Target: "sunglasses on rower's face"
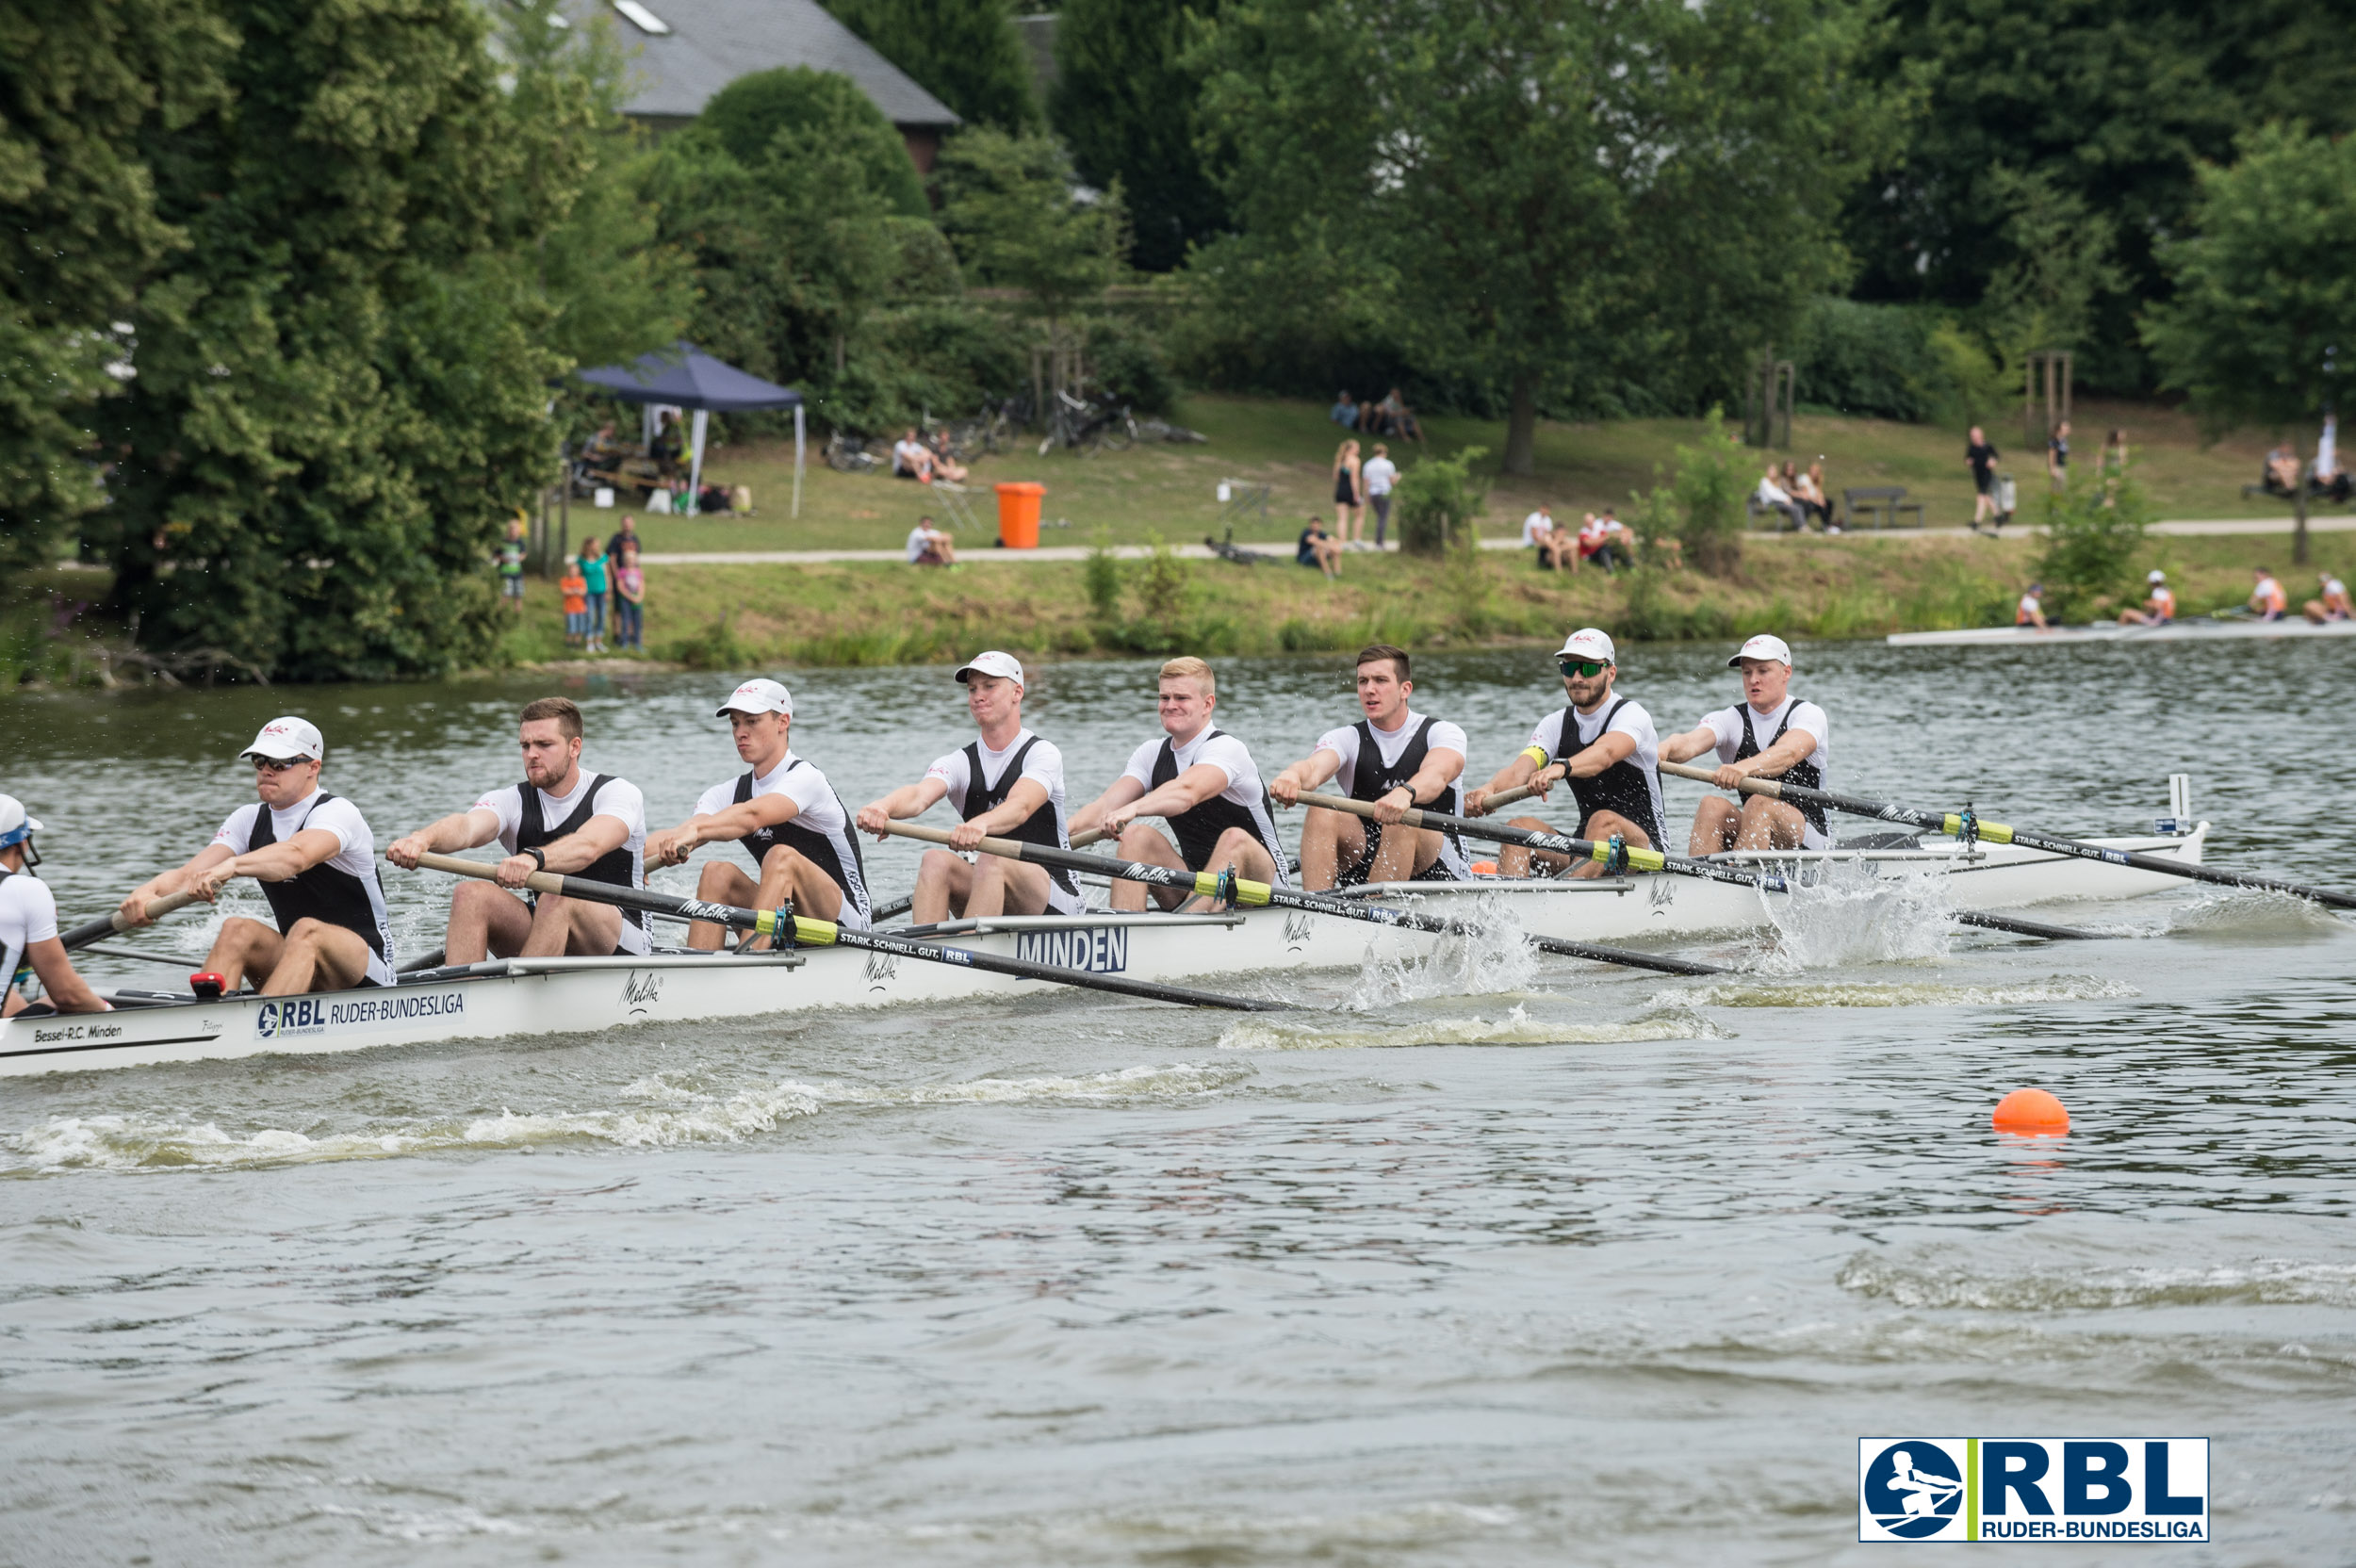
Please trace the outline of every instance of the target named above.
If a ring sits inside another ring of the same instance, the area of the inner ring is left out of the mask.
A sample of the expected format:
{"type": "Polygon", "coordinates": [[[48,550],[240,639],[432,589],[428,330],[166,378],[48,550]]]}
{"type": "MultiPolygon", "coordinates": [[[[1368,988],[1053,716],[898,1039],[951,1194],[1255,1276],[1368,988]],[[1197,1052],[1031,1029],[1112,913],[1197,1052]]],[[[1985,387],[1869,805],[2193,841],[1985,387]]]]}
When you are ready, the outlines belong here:
{"type": "Polygon", "coordinates": [[[274,759],[253,756],[246,760],[258,771],[275,775],[299,766],[306,759],[274,759]]]}
{"type": "Polygon", "coordinates": [[[1563,660],[1558,662],[1559,670],[1566,678],[1597,678],[1612,666],[1607,662],[1563,660]]]}

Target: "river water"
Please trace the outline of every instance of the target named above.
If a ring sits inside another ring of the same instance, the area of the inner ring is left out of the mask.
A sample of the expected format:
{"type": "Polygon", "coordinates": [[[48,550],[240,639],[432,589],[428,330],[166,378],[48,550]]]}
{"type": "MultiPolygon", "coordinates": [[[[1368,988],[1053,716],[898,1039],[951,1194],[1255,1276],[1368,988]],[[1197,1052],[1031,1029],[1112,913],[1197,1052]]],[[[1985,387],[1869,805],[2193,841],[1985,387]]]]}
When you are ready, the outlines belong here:
{"type": "MultiPolygon", "coordinates": [[[[1811,1563],[1855,1556],[1855,1439],[1876,1433],[2211,1436],[2217,1544],[2157,1554],[2189,1563],[2346,1563],[2356,1530],[2356,1241],[2350,1238],[2356,945],[2346,923],[2275,898],[2192,892],[2055,914],[2121,926],[2124,940],[2058,946],[1867,927],[1829,901],[1782,939],[1687,949],[1746,966],[1738,976],[1680,981],[1492,950],[1411,972],[1325,975],[1307,989],[1333,1012],[1276,1021],[1075,997],[0,1081],[0,1562],[1811,1563]],[[2062,1140],[1996,1136],[1991,1105],[2023,1083],[2054,1090],[2076,1119],[2062,1140]]],[[[2246,645],[2039,653],[1804,646],[1797,689],[1830,708],[1838,786],[2078,833],[2147,831],[2173,771],[2192,774],[2213,859],[2348,887],[2356,818],[2330,741],[2346,730],[2344,648],[2246,645]]],[[[72,920],[198,847],[251,787],[234,754],[283,705],[326,729],[330,772],[386,839],[515,776],[512,712],[540,687],[502,683],[16,700],[5,780],[48,825],[45,871],[72,920]]],[[[796,742],[856,806],[968,735],[945,668],[798,674],[796,742]]],[[[576,678],[595,764],[640,781],[661,824],[736,766],[712,708],[729,678],[576,678]]],[[[1153,729],[1151,663],[1053,666],[1029,702],[1086,798],[1153,729]]],[[[1484,776],[1560,696],[1540,653],[1423,660],[1422,707],[1466,724],[1484,776]]],[[[1350,712],[1344,660],[1231,664],[1220,718],[1273,768],[1350,712]]],[[[1721,652],[1630,649],[1622,687],[1679,728],[1734,694],[1721,652]]],[[[446,884],[387,874],[409,951],[434,945],[446,884]]],[[[881,889],[904,891],[913,856],[895,841],[870,859],[881,889]]],[[[2025,1548],[2076,1563],[2151,1559],[2152,1548],[2025,1548]]],[[[205,926],[192,917],[142,939],[193,958],[205,926]]]]}

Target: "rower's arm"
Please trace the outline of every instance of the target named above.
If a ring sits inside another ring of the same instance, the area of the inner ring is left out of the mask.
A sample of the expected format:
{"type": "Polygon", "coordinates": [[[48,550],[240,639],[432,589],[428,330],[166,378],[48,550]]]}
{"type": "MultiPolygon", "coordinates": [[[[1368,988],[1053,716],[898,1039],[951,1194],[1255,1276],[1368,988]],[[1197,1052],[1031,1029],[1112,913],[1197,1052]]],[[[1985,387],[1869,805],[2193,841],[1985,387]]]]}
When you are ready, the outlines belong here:
{"type": "Polygon", "coordinates": [[[972,819],[964,826],[979,830],[982,836],[1002,835],[1020,826],[1049,802],[1049,792],[1046,786],[1035,778],[1024,777],[1015,783],[1003,802],[996,808],[972,819]]]}
{"type": "Polygon", "coordinates": [[[947,795],[948,790],[945,781],[929,776],[912,784],[904,786],[861,808],[856,822],[861,829],[876,836],[879,841],[888,838],[883,825],[888,821],[908,819],[920,816],[947,795]]]}
{"type": "MultiPolygon", "coordinates": [[[[1073,835],[1101,828],[1106,815],[1140,799],[1147,792],[1147,786],[1124,772],[1096,799],[1085,807],[1070,820],[1070,830],[1073,835]]],[[[1131,815],[1145,814],[1132,811],[1131,815]]]]}
{"type": "Polygon", "coordinates": [[[1464,799],[1465,815],[1477,817],[1487,814],[1487,796],[1532,783],[1541,798],[1560,776],[1542,747],[1532,744],[1519,753],[1483,786],[1467,791],[1464,799]],[[1537,778],[1543,771],[1546,776],[1537,778]]]}
{"type": "Polygon", "coordinates": [[[1820,738],[1806,730],[1794,728],[1766,750],[1750,758],[1738,760],[1722,768],[1721,773],[1731,772],[1743,776],[1777,777],[1813,753],[1822,743],[1820,738]]]}
{"type": "Polygon", "coordinates": [[[601,813],[594,816],[580,829],[541,846],[541,868],[550,873],[568,874],[584,870],[627,842],[630,836],[630,825],[620,817],[601,813]]]}
{"type": "Polygon", "coordinates": [[[1632,756],[1636,750],[1636,739],[1625,731],[1606,731],[1595,742],[1580,750],[1568,760],[1565,776],[1584,778],[1594,777],[1632,756]]]}
{"type": "MultiPolygon", "coordinates": [[[[1111,813],[1114,825],[1124,827],[1137,817],[1170,817],[1185,813],[1227,790],[1231,778],[1224,769],[1210,763],[1197,763],[1171,780],[1144,794],[1126,810],[1111,813]]],[[[1123,778],[1134,787],[1135,779],[1123,778]]]]}
{"type": "Polygon", "coordinates": [[[201,883],[209,883],[217,890],[220,884],[239,876],[249,876],[263,882],[286,881],[339,854],[343,843],[338,835],[322,828],[303,828],[289,839],[233,858],[227,864],[195,879],[201,883]]]}
{"type": "Polygon", "coordinates": [[[1718,743],[1715,731],[1705,726],[1695,729],[1663,738],[1658,745],[1658,755],[1663,761],[1685,762],[1715,750],[1718,743]]]}
{"type": "Polygon", "coordinates": [[[1428,751],[1423,764],[1406,786],[1414,793],[1414,804],[1420,806],[1434,800],[1461,776],[1466,761],[1464,754],[1449,748],[1435,748],[1428,751]]]}
{"type": "Polygon", "coordinates": [[[210,869],[234,858],[228,846],[216,842],[207,845],[179,869],[160,874],[124,896],[117,908],[128,923],[136,926],[149,923],[145,906],[155,899],[191,891],[193,883],[210,869]]]}
{"type": "Polygon", "coordinates": [[[449,854],[488,843],[498,836],[501,821],[497,813],[487,808],[479,808],[445,817],[389,844],[384,853],[389,860],[407,869],[415,869],[420,853],[449,854]]]}
{"type": "MultiPolygon", "coordinates": [[[[28,945],[26,956],[49,1000],[59,1013],[86,1013],[110,1010],[109,1005],[96,995],[74,966],[61,939],[54,938],[28,945]]],[[[10,991],[12,1002],[17,994],[10,991]]]]}
{"type": "Polygon", "coordinates": [[[1309,756],[1287,766],[1268,785],[1270,797],[1286,806],[1296,805],[1301,792],[1314,791],[1337,774],[1342,763],[1339,754],[1328,748],[1320,747],[1309,756]]]}

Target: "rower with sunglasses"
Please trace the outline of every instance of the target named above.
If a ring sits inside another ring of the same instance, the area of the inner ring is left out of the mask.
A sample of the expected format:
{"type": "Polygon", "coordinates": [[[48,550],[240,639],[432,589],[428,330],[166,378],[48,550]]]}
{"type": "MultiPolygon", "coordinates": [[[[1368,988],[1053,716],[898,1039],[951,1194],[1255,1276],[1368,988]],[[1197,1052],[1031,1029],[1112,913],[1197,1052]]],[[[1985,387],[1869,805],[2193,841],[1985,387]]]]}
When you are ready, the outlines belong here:
{"type": "MultiPolygon", "coordinates": [[[[1580,815],[1579,836],[1602,842],[1616,837],[1628,846],[1651,848],[1659,844],[1664,813],[1657,768],[1659,749],[1654,724],[1645,709],[1631,698],[1613,696],[1617,658],[1611,637],[1590,627],[1573,632],[1556,657],[1568,706],[1538,721],[1525,748],[1483,787],[1466,793],[1466,814],[1483,816],[1491,794],[1528,785],[1543,798],[1555,783],[1568,781],[1580,815]]],[[[1497,857],[1500,875],[1530,875],[1534,852],[1520,846],[1504,846],[1497,857]]],[[[1567,857],[1541,851],[1533,858],[1547,874],[1558,874],[1571,863],[1567,857]]],[[[1607,867],[1591,859],[1579,861],[1570,874],[1580,878],[1603,875],[1607,867]]],[[[1533,817],[1513,818],[1511,826],[1551,833],[1551,825],[1533,817]]]]}
{"type": "MultiPolygon", "coordinates": [[[[1771,635],[1758,635],[1747,640],[1727,664],[1741,672],[1744,701],[1705,715],[1695,729],[1662,740],[1659,756],[1679,763],[1714,750],[1720,762],[1713,780],[1719,789],[1735,791],[1744,776],[1775,778],[1811,789],[1823,789],[1829,768],[1829,722],[1822,707],[1789,694],[1792,658],[1786,643],[1771,635]]],[[[1736,849],[1829,849],[1833,842],[1823,806],[1798,807],[1754,793],[1737,803],[1712,795],[1699,805],[1693,825],[1688,854],[1700,858],[1736,849]]]]}
{"type": "Polygon", "coordinates": [[[319,788],[325,748],[319,730],[303,719],[287,715],[269,722],[239,757],[254,766],[257,802],[233,811],[207,846],[178,870],[159,874],[123,898],[120,911],[131,925],[147,924],[150,900],[184,892],[211,903],[234,877],[254,877],[270,906],[275,926],[237,915],[224,920],[203,967],[235,991],[251,974],[264,995],[286,995],[395,984],[391,931],[375,867],[372,832],[353,804],[319,788]]]}

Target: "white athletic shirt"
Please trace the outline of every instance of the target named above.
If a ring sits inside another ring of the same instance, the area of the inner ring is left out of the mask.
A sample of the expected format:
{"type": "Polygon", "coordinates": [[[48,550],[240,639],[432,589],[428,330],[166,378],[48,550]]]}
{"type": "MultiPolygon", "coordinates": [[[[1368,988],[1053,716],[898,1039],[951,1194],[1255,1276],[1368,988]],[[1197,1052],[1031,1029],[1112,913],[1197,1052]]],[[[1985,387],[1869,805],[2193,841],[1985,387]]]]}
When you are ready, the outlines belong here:
{"type": "Polygon", "coordinates": [[[933,531],[919,524],[910,531],[906,542],[906,561],[910,564],[919,563],[930,546],[933,531]]]}
{"type": "MultiPolygon", "coordinates": [[[[1817,768],[1822,787],[1829,785],[1829,720],[1824,710],[1813,702],[1799,701],[1795,710],[1790,695],[1764,714],[1745,704],[1705,714],[1696,727],[1708,727],[1715,736],[1717,756],[1722,764],[1734,761],[1743,737],[1742,712],[1746,710],[1760,753],[1770,749],[1775,733],[1783,727],[1786,710],[1791,710],[1791,730],[1804,730],[1816,738],[1817,746],[1804,760],[1817,768]]],[[[1804,817],[1803,848],[1830,849],[1831,839],[1804,817]]]]}
{"type": "Polygon", "coordinates": [[[1374,457],[1362,466],[1362,475],[1369,497],[1388,495],[1394,486],[1398,472],[1396,465],[1387,457],[1374,457]]]}
{"type": "MultiPolygon", "coordinates": [[[[1341,760],[1335,777],[1347,792],[1358,760],[1359,731],[1354,724],[1328,731],[1320,737],[1314,749],[1334,752],[1341,760]]],[[[1387,732],[1369,724],[1385,768],[1395,763],[1426,716],[1410,710],[1398,730],[1387,732]]],[[[1452,749],[1461,757],[1468,755],[1468,744],[1464,729],[1453,722],[1436,721],[1432,724],[1427,738],[1428,750],[1452,749]]]]}
{"type": "MultiPolygon", "coordinates": [[[[341,796],[321,802],[317,790],[291,808],[270,809],[274,840],[283,845],[303,830],[322,830],[335,835],[340,849],[322,864],[355,877],[368,890],[371,907],[379,927],[381,943],[388,954],[392,949],[390,923],[376,874],[372,832],[354,804],[341,796]]],[[[248,852],[262,806],[257,800],[233,811],[215,834],[213,841],[238,856],[248,852]]],[[[397,980],[386,959],[371,951],[368,977],[382,986],[393,986],[397,980]]]]}
{"type": "Polygon", "coordinates": [[[1526,516],[1523,526],[1521,542],[1525,546],[1534,545],[1543,539],[1550,538],[1553,531],[1553,520],[1543,513],[1533,512],[1526,516]]]}
{"type": "MultiPolygon", "coordinates": [[[[1259,772],[1244,743],[1231,735],[1214,733],[1216,727],[1208,724],[1193,741],[1171,748],[1179,776],[1198,765],[1217,766],[1229,780],[1219,797],[1250,809],[1265,797],[1259,772]]],[[[1150,790],[1153,786],[1153,771],[1164,740],[1147,741],[1133,753],[1123,775],[1150,790]]]]}
{"type": "MultiPolygon", "coordinates": [[[[1058,747],[1042,740],[1029,751],[1018,779],[1036,779],[1046,788],[1059,842],[1068,842],[1069,825],[1063,762],[1058,747]]],[[[960,748],[937,760],[927,770],[926,776],[943,781],[947,791],[947,804],[960,815],[971,780],[965,749],[960,748]]],[[[973,743],[981,758],[984,788],[995,791],[1010,760],[1035,736],[1027,727],[1023,727],[1006,749],[994,750],[977,737],[973,743]]],[[[1082,903],[1051,879],[1048,913],[1077,913],[1082,903]]]]}
{"type": "MultiPolygon", "coordinates": [[[[630,887],[645,886],[643,853],[646,831],[643,795],[639,789],[622,778],[610,778],[598,798],[595,816],[613,816],[627,825],[628,835],[625,845],[630,859],[630,887]]],[[[472,808],[491,811],[499,818],[498,842],[512,856],[522,821],[522,784],[491,791],[479,799],[472,808]]],[[[581,800],[597,770],[583,762],[578,764],[575,790],[562,798],[536,788],[544,826],[552,833],[568,818],[581,800]]],[[[619,951],[646,954],[651,947],[648,932],[637,921],[622,922],[619,951]]]]}
{"type": "Polygon", "coordinates": [[[2041,604],[2038,596],[2024,593],[2017,605],[2017,614],[2031,615],[2041,612],[2041,604]]]}
{"type": "Polygon", "coordinates": [[[28,963],[26,956],[31,943],[54,939],[59,936],[54,894],[36,875],[16,872],[0,880],[0,964],[7,967],[0,974],[0,990],[13,984],[19,968],[28,963]]]}
{"type": "Polygon", "coordinates": [[[1658,738],[1655,725],[1644,707],[1632,699],[1623,700],[1615,692],[1590,714],[1564,708],[1547,715],[1533,727],[1527,745],[1542,748],[1550,760],[1557,754],[1566,710],[1572,714],[1577,729],[1577,743],[1572,749],[1572,755],[1596,743],[1607,731],[1627,734],[1636,743],[1630,759],[1645,776],[1655,820],[1666,832],[1667,821],[1658,775],[1658,738]],[[1612,714],[1608,725],[1605,721],[1606,714],[1612,714]]]}
{"type": "MultiPolygon", "coordinates": [[[[859,861],[852,837],[852,823],[823,772],[789,751],[770,774],[754,776],[751,792],[752,799],[780,792],[795,804],[796,813],[791,822],[827,840],[847,874],[857,876],[859,861]]],[[[712,815],[731,808],[736,803],[737,778],[731,778],[709,788],[697,800],[695,815],[712,815]]],[[[854,929],[866,929],[867,922],[848,890],[836,923],[854,929]]]]}

